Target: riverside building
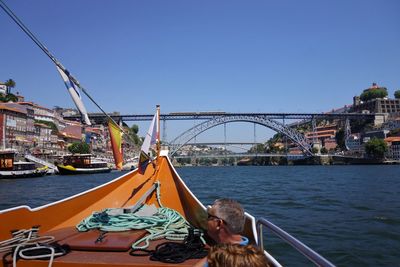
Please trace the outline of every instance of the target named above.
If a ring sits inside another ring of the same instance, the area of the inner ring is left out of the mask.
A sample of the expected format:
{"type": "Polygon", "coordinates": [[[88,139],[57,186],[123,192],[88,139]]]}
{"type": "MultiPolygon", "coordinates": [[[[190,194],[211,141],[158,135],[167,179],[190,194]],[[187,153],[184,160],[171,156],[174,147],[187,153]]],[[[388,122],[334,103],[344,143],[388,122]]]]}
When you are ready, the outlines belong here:
{"type": "Polygon", "coordinates": [[[33,141],[35,134],[34,121],[33,110],[29,108],[19,105],[16,103],[0,103],[0,142],[2,149],[13,148],[23,150],[29,147],[33,141]]]}
{"type": "Polygon", "coordinates": [[[388,145],[388,151],[386,155],[387,157],[392,159],[395,160],[400,160],[400,138],[399,136],[395,136],[393,137],[389,137],[385,138],[385,141],[388,145]]]}

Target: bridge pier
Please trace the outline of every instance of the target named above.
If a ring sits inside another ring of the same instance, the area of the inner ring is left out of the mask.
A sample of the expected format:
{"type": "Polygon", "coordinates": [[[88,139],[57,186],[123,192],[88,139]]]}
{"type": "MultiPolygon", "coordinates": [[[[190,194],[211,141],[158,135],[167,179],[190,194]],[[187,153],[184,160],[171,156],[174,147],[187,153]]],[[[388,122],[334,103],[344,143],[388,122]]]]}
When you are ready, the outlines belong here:
{"type": "Polygon", "coordinates": [[[313,150],[314,148],[317,149],[316,154],[320,154],[322,146],[322,145],[320,141],[313,141],[313,150]]]}
{"type": "Polygon", "coordinates": [[[374,126],[380,126],[387,121],[388,114],[386,113],[376,113],[374,116],[374,126]]]}
{"type": "Polygon", "coordinates": [[[196,157],[192,157],[191,160],[191,165],[193,166],[197,166],[198,165],[197,162],[197,158],[196,157]]]}

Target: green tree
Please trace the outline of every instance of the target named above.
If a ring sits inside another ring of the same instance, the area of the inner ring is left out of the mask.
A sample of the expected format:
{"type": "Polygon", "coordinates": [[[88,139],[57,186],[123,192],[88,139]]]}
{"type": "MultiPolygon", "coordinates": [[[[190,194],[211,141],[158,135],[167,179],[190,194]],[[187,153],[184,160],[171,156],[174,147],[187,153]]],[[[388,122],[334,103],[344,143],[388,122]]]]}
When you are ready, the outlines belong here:
{"type": "Polygon", "coordinates": [[[47,121],[39,120],[35,120],[35,123],[39,123],[44,124],[50,127],[51,127],[52,131],[52,134],[57,134],[59,132],[57,127],[55,123],[47,121]]]}
{"type": "Polygon", "coordinates": [[[262,144],[258,144],[250,148],[249,152],[252,153],[264,153],[265,151],[265,146],[262,144]]]}
{"type": "Polygon", "coordinates": [[[177,162],[182,165],[188,164],[192,163],[191,162],[190,158],[179,158],[181,159],[177,159],[177,162]]]}
{"type": "Polygon", "coordinates": [[[345,149],[345,134],[343,129],[339,129],[341,130],[337,131],[335,137],[337,144],[338,147],[343,150],[345,149]]]}
{"type": "Polygon", "coordinates": [[[134,134],[138,134],[139,129],[138,125],[134,124],[130,127],[131,132],[136,133],[134,134]]]}
{"type": "Polygon", "coordinates": [[[384,158],[384,155],[385,153],[388,149],[388,147],[386,143],[383,139],[379,139],[374,137],[365,144],[365,150],[368,156],[376,159],[380,159],[384,158]]]}
{"type": "Polygon", "coordinates": [[[86,154],[90,153],[90,147],[87,143],[81,142],[75,142],[68,146],[68,151],[74,154],[86,154]]]}
{"type": "Polygon", "coordinates": [[[396,90],[394,93],[394,97],[397,99],[400,99],[400,90],[396,90]]]}
{"type": "Polygon", "coordinates": [[[327,151],[326,147],[322,147],[320,152],[322,153],[320,154],[327,154],[328,153],[328,149],[327,151]]]}
{"type": "Polygon", "coordinates": [[[378,98],[383,98],[387,96],[388,94],[387,89],[384,87],[379,87],[381,88],[368,89],[364,90],[362,94],[360,95],[360,99],[363,101],[365,101],[378,98]]]}
{"type": "Polygon", "coordinates": [[[211,164],[211,159],[209,158],[202,158],[199,160],[200,164],[201,165],[210,166],[211,164]]]}
{"type": "Polygon", "coordinates": [[[351,130],[352,133],[357,133],[369,130],[372,130],[373,126],[373,121],[372,123],[371,119],[356,119],[354,120],[350,120],[351,130]]]}
{"type": "Polygon", "coordinates": [[[139,145],[141,142],[141,140],[139,136],[138,135],[139,128],[137,124],[136,126],[135,124],[133,125],[132,126],[127,128],[128,130],[128,134],[131,140],[133,140],[136,145],[139,145]]]}
{"type": "Polygon", "coordinates": [[[10,102],[8,101],[17,102],[18,100],[18,98],[13,94],[10,93],[6,95],[4,99],[4,102],[10,102]]]}
{"type": "Polygon", "coordinates": [[[395,129],[391,130],[390,130],[388,134],[386,135],[389,137],[396,136],[400,136],[400,128],[395,129]]]}
{"type": "Polygon", "coordinates": [[[15,81],[11,79],[8,79],[5,83],[5,84],[7,88],[7,92],[5,93],[10,94],[11,92],[11,88],[14,88],[16,85],[15,81]]]}

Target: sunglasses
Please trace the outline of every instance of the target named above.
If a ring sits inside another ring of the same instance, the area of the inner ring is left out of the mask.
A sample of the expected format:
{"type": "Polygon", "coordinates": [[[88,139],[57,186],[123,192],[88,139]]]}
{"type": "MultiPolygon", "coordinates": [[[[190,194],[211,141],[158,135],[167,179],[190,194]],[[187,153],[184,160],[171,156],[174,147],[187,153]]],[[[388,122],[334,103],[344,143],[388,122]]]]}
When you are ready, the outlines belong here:
{"type": "Polygon", "coordinates": [[[213,219],[220,220],[224,222],[225,221],[221,218],[212,214],[210,214],[210,212],[211,206],[208,206],[207,209],[207,220],[211,220],[213,219]]]}
{"type": "Polygon", "coordinates": [[[222,221],[224,220],[216,216],[209,213],[208,214],[207,220],[218,219],[218,220],[222,220],[222,221]]]}

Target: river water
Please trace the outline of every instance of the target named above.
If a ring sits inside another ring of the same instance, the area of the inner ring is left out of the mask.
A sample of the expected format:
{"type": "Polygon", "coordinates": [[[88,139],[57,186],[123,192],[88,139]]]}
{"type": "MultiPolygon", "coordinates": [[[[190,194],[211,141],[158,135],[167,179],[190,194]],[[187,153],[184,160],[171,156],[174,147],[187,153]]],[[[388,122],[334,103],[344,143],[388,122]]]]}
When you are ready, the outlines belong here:
{"type": "MultiPolygon", "coordinates": [[[[400,166],[368,165],[370,166],[301,166],[193,167],[177,168],[178,172],[196,196],[205,204],[211,204],[215,198],[226,197],[234,198],[241,202],[247,211],[257,217],[264,217],[285,230],[338,266],[400,266],[400,166]]],[[[72,176],[48,176],[34,179],[0,180],[0,210],[24,204],[34,207],[58,200],[98,185],[119,176],[122,172],[114,172],[107,174],[72,176]]],[[[275,238],[267,231],[265,235],[265,248],[286,266],[312,266],[305,260],[295,251],[275,238]]]]}

